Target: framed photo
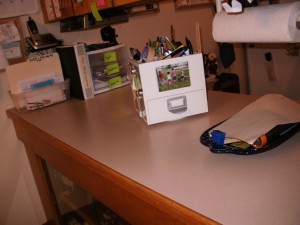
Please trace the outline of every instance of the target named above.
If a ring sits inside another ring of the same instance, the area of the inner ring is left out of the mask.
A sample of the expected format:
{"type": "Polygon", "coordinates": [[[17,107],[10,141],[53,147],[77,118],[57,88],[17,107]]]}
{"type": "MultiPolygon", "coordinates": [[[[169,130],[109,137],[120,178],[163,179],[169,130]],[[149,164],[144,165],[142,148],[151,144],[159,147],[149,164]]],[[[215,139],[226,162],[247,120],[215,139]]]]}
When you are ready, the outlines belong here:
{"type": "Polygon", "coordinates": [[[169,64],[157,67],[156,68],[156,72],[158,83],[159,92],[171,90],[191,86],[189,72],[189,66],[187,61],[186,61],[174,64],[169,64]]]}
{"type": "Polygon", "coordinates": [[[212,4],[212,0],[174,0],[175,2],[175,8],[177,9],[181,9],[194,7],[201,6],[210,5],[212,4]]]}

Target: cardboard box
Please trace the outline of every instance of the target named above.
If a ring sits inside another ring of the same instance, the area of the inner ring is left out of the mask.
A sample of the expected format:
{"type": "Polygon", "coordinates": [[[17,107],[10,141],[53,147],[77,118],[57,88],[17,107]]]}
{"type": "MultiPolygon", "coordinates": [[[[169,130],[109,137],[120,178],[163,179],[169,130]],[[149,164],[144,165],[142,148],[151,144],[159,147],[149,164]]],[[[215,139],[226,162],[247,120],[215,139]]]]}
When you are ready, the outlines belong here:
{"type": "Polygon", "coordinates": [[[174,120],[197,114],[203,113],[208,111],[205,78],[202,55],[201,53],[192,55],[168,59],[145,63],[139,63],[133,60],[129,59],[130,73],[134,101],[139,114],[146,122],[149,125],[161,122],[174,120]]]}

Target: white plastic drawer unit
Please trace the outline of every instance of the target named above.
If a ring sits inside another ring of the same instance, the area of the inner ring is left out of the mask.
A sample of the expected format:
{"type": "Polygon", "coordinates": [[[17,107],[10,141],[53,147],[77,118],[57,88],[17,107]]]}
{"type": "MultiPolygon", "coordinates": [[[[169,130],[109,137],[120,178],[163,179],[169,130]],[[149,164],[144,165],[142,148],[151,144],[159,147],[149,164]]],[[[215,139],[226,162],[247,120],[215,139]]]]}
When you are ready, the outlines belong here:
{"type": "Polygon", "coordinates": [[[130,83],[127,78],[128,64],[128,59],[126,49],[126,45],[120,44],[115,46],[87,52],[87,55],[89,66],[94,88],[94,93],[97,94],[119,87],[126,85],[130,83]]]}
{"type": "Polygon", "coordinates": [[[133,60],[130,60],[130,66],[132,86],[135,104],[140,116],[143,117],[148,125],[166,121],[174,120],[197,114],[203,113],[208,111],[205,78],[203,64],[202,54],[196,54],[192,55],[145,63],[139,63],[133,60]]]}

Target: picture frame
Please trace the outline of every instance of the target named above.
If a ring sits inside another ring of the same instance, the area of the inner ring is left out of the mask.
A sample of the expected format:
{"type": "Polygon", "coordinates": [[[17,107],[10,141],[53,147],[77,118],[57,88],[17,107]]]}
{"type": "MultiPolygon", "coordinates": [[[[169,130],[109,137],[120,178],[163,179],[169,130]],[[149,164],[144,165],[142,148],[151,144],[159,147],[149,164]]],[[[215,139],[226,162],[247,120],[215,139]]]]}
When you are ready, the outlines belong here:
{"type": "Polygon", "coordinates": [[[174,0],[176,10],[177,9],[183,9],[195,7],[202,6],[207,6],[212,4],[212,0],[174,0]]]}

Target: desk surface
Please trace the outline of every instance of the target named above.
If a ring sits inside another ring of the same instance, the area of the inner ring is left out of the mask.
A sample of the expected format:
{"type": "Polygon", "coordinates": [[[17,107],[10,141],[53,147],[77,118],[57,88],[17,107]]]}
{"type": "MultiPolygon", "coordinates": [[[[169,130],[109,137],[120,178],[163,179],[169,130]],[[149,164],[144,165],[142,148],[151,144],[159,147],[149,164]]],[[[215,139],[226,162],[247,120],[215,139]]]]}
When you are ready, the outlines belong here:
{"type": "Polygon", "coordinates": [[[75,99],[46,108],[28,113],[17,112],[12,110],[11,113],[16,114],[26,121],[86,155],[133,180],[193,210],[223,224],[261,225],[266,224],[278,225],[287,224],[299,224],[300,218],[300,132],[294,136],[284,144],[271,151],[260,154],[248,156],[225,154],[212,154],[208,148],[200,144],[199,137],[206,129],[229,117],[257,98],[253,96],[214,92],[208,92],[208,102],[209,112],[175,121],[148,126],[138,116],[133,106],[130,90],[128,86],[110,92],[101,94],[92,99],[84,101],[75,99]]]}

